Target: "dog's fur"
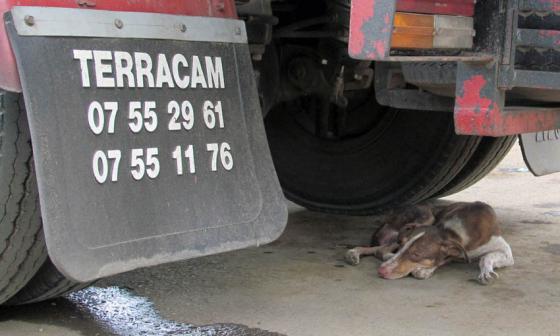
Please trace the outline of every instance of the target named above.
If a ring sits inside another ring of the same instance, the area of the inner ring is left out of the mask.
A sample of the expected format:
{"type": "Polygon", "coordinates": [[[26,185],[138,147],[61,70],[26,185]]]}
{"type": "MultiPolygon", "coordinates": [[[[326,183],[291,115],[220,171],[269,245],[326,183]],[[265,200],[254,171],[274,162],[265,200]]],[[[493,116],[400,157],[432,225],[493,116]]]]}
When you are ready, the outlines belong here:
{"type": "Polygon", "coordinates": [[[400,232],[403,228],[412,229],[418,226],[423,226],[432,225],[435,220],[432,207],[426,204],[421,205],[409,206],[395,209],[387,216],[386,223],[380,227],[373,235],[371,241],[371,246],[378,246],[387,245],[395,242],[400,232]]]}
{"type": "Polygon", "coordinates": [[[472,259],[480,259],[479,263],[480,273],[478,279],[483,285],[488,283],[494,278],[499,276],[493,269],[513,265],[514,261],[510,247],[501,235],[494,210],[487,204],[480,202],[472,203],[455,203],[439,209],[426,205],[411,207],[402,214],[419,214],[417,218],[402,216],[390,216],[388,220],[395,220],[384,225],[374,234],[374,238],[382,244],[370,247],[359,247],[349,250],[346,255],[347,261],[352,264],[358,264],[361,256],[368,255],[374,255],[384,261],[378,269],[379,276],[388,279],[396,279],[404,277],[410,274],[419,279],[429,278],[437,268],[454,260],[464,260],[469,263],[472,259]],[[391,229],[398,229],[397,233],[386,234],[391,229]]]}

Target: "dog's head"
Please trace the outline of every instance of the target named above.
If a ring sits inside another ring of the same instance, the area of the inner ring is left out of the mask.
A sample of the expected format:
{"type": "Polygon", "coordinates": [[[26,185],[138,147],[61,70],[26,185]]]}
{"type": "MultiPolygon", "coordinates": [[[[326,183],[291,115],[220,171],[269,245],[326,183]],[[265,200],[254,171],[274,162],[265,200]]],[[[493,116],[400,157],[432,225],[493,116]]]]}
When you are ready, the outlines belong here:
{"type": "Polygon", "coordinates": [[[468,260],[467,254],[461,244],[454,240],[443,237],[439,229],[432,227],[425,227],[413,230],[399,238],[401,246],[397,253],[390,259],[381,264],[377,271],[380,277],[387,279],[396,279],[404,277],[410,274],[419,279],[425,279],[430,277],[437,268],[454,259],[463,259],[468,260]]]}

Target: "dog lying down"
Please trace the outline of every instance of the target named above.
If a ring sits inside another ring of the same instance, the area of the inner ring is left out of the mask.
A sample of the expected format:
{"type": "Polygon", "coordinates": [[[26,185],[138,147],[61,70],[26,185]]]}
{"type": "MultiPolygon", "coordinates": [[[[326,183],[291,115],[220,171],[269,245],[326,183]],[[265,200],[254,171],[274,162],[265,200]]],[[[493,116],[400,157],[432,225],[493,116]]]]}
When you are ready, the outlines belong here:
{"type": "Polygon", "coordinates": [[[347,262],[356,266],[362,256],[373,255],[384,261],[378,268],[379,276],[386,279],[396,279],[411,275],[419,279],[428,279],[437,268],[455,260],[462,260],[468,263],[478,258],[480,271],[478,279],[481,284],[487,284],[499,276],[494,269],[513,265],[514,261],[510,246],[501,235],[495,212],[490,205],[480,202],[472,203],[456,203],[442,207],[420,205],[403,208],[389,216],[389,221],[374,234],[371,247],[358,247],[348,250],[346,254],[347,262]]]}

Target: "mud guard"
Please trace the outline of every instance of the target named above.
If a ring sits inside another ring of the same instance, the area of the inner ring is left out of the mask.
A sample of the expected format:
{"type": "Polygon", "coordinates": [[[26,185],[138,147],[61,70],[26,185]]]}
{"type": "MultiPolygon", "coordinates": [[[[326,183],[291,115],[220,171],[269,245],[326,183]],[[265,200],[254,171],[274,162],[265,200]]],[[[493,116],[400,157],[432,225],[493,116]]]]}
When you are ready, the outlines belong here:
{"type": "Polygon", "coordinates": [[[536,176],[541,176],[550,174],[560,172],[560,129],[523,134],[519,136],[521,146],[525,163],[532,173],[536,176]]]}
{"type": "Polygon", "coordinates": [[[17,59],[31,131],[44,228],[49,255],[59,270],[71,279],[83,282],[138,268],[268,243],[280,235],[287,222],[287,210],[272,162],[265,134],[243,21],[236,20],[137,13],[27,7],[16,7],[4,18],[17,59]],[[154,63],[153,82],[145,72],[141,84],[139,72],[117,78],[117,64],[110,62],[116,51],[124,59],[142,58],[145,63],[134,63],[137,70],[150,62],[154,63]],[[166,58],[173,74],[163,64],[166,58]]]}

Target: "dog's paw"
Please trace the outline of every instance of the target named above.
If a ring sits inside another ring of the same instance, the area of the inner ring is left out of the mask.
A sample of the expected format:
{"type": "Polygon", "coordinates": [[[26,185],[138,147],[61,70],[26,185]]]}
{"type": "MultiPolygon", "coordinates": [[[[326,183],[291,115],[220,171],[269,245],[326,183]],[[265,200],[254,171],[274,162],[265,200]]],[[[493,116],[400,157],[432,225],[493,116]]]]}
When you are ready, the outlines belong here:
{"type": "Polygon", "coordinates": [[[483,271],[479,274],[478,278],[478,282],[483,285],[488,285],[494,281],[494,280],[499,278],[499,274],[492,270],[487,270],[489,271],[483,271]]]}
{"type": "Polygon", "coordinates": [[[416,269],[411,272],[411,274],[414,278],[422,280],[430,278],[433,274],[436,269],[436,267],[432,268],[426,268],[416,269]]]}
{"type": "Polygon", "coordinates": [[[351,265],[358,265],[360,262],[360,256],[357,250],[353,249],[351,249],[347,251],[345,257],[346,262],[351,265]]]}

